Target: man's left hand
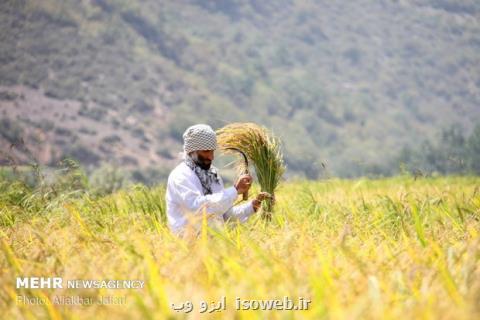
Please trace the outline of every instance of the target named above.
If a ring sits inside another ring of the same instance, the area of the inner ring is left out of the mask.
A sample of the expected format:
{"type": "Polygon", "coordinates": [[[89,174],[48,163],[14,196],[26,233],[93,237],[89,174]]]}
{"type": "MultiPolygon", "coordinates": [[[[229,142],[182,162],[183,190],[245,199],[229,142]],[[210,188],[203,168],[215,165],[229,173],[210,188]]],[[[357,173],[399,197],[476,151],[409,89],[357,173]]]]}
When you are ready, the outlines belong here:
{"type": "Polygon", "coordinates": [[[257,196],[253,201],[252,204],[255,212],[257,212],[258,208],[260,207],[261,203],[263,200],[271,198],[275,201],[275,198],[267,192],[260,192],[257,196]]]}

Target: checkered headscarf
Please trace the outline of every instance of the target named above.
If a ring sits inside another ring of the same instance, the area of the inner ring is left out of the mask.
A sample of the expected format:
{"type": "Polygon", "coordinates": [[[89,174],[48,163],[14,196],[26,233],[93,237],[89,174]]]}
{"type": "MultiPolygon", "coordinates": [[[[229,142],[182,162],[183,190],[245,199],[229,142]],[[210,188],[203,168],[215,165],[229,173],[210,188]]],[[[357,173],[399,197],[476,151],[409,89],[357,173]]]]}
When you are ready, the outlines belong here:
{"type": "Polygon", "coordinates": [[[212,183],[220,183],[220,179],[218,175],[217,168],[211,165],[210,169],[206,170],[202,169],[191,157],[189,153],[194,151],[207,150],[215,150],[217,147],[216,134],[210,126],[203,124],[198,124],[188,128],[183,135],[184,143],[184,160],[188,167],[194,171],[201,183],[204,195],[212,194],[212,183]]]}
{"type": "Polygon", "coordinates": [[[216,132],[209,126],[205,124],[198,124],[187,128],[183,135],[184,143],[184,150],[186,154],[187,154],[193,151],[204,150],[216,150],[217,146],[216,132]]]}

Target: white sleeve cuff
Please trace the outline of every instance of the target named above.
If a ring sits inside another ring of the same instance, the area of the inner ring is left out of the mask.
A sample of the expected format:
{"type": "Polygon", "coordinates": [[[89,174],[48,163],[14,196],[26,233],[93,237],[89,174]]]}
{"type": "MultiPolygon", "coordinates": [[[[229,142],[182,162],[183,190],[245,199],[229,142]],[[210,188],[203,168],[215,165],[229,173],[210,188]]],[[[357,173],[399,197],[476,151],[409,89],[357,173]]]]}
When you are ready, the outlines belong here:
{"type": "Polygon", "coordinates": [[[251,215],[255,212],[253,206],[253,201],[252,199],[249,203],[249,207],[248,205],[246,212],[246,216],[250,216],[251,215]]]}
{"type": "Polygon", "coordinates": [[[240,220],[242,223],[244,222],[255,212],[253,206],[253,200],[250,201],[242,205],[240,216],[240,220]]]}
{"type": "Polygon", "coordinates": [[[232,202],[237,198],[238,194],[237,189],[233,186],[225,189],[224,190],[225,194],[228,199],[231,199],[232,202]]]}

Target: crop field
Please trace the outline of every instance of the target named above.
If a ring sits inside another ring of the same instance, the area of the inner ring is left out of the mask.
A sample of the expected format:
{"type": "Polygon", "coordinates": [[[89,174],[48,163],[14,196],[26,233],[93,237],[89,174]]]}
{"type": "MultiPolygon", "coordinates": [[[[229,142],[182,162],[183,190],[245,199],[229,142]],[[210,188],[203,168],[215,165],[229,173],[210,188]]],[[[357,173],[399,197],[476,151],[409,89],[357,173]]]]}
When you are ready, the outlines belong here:
{"type": "MultiPolygon", "coordinates": [[[[164,186],[148,188],[138,185],[103,197],[95,197],[86,192],[79,193],[57,190],[52,194],[30,192],[20,186],[4,185],[0,197],[0,308],[3,319],[102,319],[106,318],[187,319],[480,319],[480,177],[424,177],[400,176],[378,180],[360,179],[353,180],[295,181],[281,183],[276,195],[276,205],[271,221],[264,222],[259,211],[244,224],[231,224],[221,230],[207,228],[205,221],[198,237],[178,238],[170,233],[165,223],[164,186]],[[67,280],[136,280],[143,286],[135,288],[68,288],[67,280]],[[18,287],[17,277],[63,278],[63,287],[37,288],[18,287]],[[298,310],[288,310],[289,304],[289,299],[298,310]]],[[[255,185],[249,194],[259,192],[255,185]]]]}

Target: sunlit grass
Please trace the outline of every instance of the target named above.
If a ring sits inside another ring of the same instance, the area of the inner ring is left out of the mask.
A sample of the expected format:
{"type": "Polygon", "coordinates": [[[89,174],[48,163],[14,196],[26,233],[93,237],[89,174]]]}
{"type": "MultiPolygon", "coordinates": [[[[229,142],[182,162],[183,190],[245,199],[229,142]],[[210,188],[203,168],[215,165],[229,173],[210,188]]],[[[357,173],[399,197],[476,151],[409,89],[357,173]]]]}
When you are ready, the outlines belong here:
{"type": "Polygon", "coordinates": [[[22,214],[28,208],[12,202],[1,204],[0,217],[9,221],[1,224],[0,283],[0,308],[4,318],[169,318],[198,318],[199,300],[218,301],[225,294],[228,308],[222,312],[207,314],[204,318],[279,319],[288,318],[325,319],[378,319],[383,318],[410,319],[419,318],[474,319],[480,317],[480,195],[480,178],[462,177],[414,179],[409,176],[381,180],[331,180],[320,182],[291,182],[283,184],[277,191],[276,213],[268,225],[258,216],[254,216],[245,224],[219,231],[204,229],[198,239],[179,239],[171,235],[165,225],[164,187],[150,189],[139,187],[97,199],[85,195],[81,198],[60,201],[38,214],[22,214]],[[138,290],[15,289],[15,276],[61,276],[65,279],[137,279],[146,281],[146,288],[138,290]],[[16,297],[20,294],[52,298],[56,295],[100,296],[105,295],[127,296],[126,305],[107,305],[79,306],[57,305],[44,306],[16,304],[16,297]],[[313,300],[308,311],[235,311],[235,298],[252,299],[280,299],[285,295],[293,299],[304,297],[313,300]],[[188,315],[171,309],[170,304],[191,300],[197,308],[188,315]]]}

